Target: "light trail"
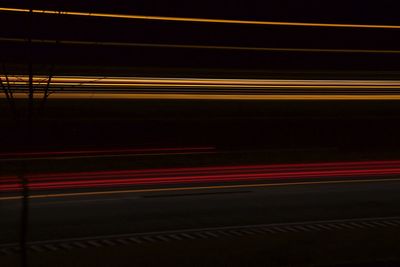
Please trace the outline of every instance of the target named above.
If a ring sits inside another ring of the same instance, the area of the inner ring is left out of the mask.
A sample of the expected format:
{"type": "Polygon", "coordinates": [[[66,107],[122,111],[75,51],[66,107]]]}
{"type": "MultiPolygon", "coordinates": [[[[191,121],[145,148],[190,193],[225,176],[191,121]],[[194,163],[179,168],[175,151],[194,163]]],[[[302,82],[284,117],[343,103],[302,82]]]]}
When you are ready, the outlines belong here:
{"type": "MultiPolygon", "coordinates": [[[[78,45],[103,46],[132,47],[155,48],[168,48],[191,49],[221,50],[246,51],[273,52],[295,52],[318,53],[346,53],[369,54],[400,54],[400,50],[366,49],[344,49],[322,48],[308,48],[274,47],[259,47],[237,46],[215,45],[201,45],[179,44],[146,43],[124,42],[87,41],[60,40],[38,39],[32,39],[31,42],[42,44],[55,44],[78,45]]],[[[18,38],[12,38],[0,37],[0,41],[7,42],[13,42],[26,43],[28,39],[18,38]]]]}
{"type": "MultiPolygon", "coordinates": [[[[400,161],[367,161],[365,162],[347,162],[329,163],[295,164],[259,165],[249,166],[227,166],[184,168],[155,169],[133,170],[102,171],[71,173],[57,173],[28,175],[29,187],[30,191],[45,190],[63,190],[107,188],[111,188],[129,186],[161,186],[177,184],[198,184],[221,183],[244,182],[257,183],[269,180],[273,181],[286,180],[294,181],[300,179],[322,179],[333,178],[350,179],[375,176],[387,176],[400,175],[400,161]]],[[[0,192],[17,192],[22,189],[17,176],[5,176],[0,178],[0,192]]]]}
{"type": "MultiPolygon", "coordinates": [[[[223,79],[189,78],[133,77],[60,76],[54,76],[50,85],[51,98],[56,99],[164,99],[203,100],[400,100],[400,80],[321,80],[279,79],[223,79]]],[[[9,84],[15,98],[22,99],[27,97],[29,78],[23,75],[8,75],[9,84]]],[[[35,91],[34,98],[42,98],[46,84],[46,76],[36,76],[33,80],[35,91]]],[[[0,74],[1,79],[6,78],[0,74]]]]}
{"type": "MultiPolygon", "coordinates": [[[[269,21],[240,20],[226,19],[199,18],[187,17],[157,16],[136,15],[103,13],[89,12],[58,11],[52,10],[32,9],[32,12],[38,14],[66,15],[73,16],[95,17],[104,18],[111,18],[135,20],[165,21],[176,22],[208,23],[227,24],[259,25],[270,26],[284,26],[307,27],[351,28],[383,29],[400,29],[400,25],[390,25],[368,24],[352,24],[330,23],[319,23],[297,22],[269,21]]],[[[30,9],[14,8],[0,7],[0,11],[9,12],[28,13],[30,9]]]]}
{"type": "MultiPolygon", "coordinates": [[[[72,193],[46,194],[34,194],[29,196],[30,199],[61,198],[64,197],[79,197],[96,196],[115,195],[119,194],[144,193],[170,192],[181,191],[213,190],[247,188],[279,187],[286,186],[318,185],[341,184],[373,183],[392,182],[396,182],[400,181],[400,178],[383,178],[379,179],[368,179],[346,180],[319,181],[309,182],[297,182],[275,183],[244,184],[236,185],[201,186],[184,187],[166,188],[143,189],[121,190],[99,191],[72,193]]],[[[20,196],[12,196],[8,197],[0,197],[0,201],[19,200],[23,197],[20,196]]]]}
{"type": "Polygon", "coordinates": [[[145,155],[165,155],[188,154],[194,154],[211,153],[215,152],[215,147],[172,147],[170,148],[146,148],[124,149],[114,149],[92,150],[59,151],[51,151],[29,152],[10,152],[0,153],[0,161],[24,160],[25,159],[42,159],[63,158],[61,159],[70,158],[74,158],[91,157],[95,158],[100,157],[128,156],[145,155]]]}
{"type": "MultiPolygon", "coordinates": [[[[387,101],[392,100],[400,100],[400,95],[348,95],[344,94],[340,95],[327,95],[323,94],[319,95],[257,95],[236,94],[226,95],[202,94],[175,94],[171,93],[163,94],[137,94],[133,93],[127,94],[119,93],[121,94],[103,93],[66,93],[64,94],[52,94],[50,98],[53,99],[64,99],[68,100],[77,99],[106,99],[113,100],[111,99],[151,100],[237,100],[260,101],[272,101],[276,100],[291,101],[298,101],[302,100],[306,101],[319,100],[323,101],[324,100],[369,100],[383,100],[387,101]]],[[[14,99],[27,99],[27,94],[14,93],[14,99]]],[[[42,98],[44,94],[38,94],[34,94],[34,98],[42,98]]]]}
{"type": "MultiPolygon", "coordinates": [[[[83,86],[104,85],[110,84],[113,86],[121,86],[134,84],[134,86],[151,85],[159,86],[162,85],[166,85],[177,86],[181,84],[187,86],[199,85],[214,86],[222,85],[233,86],[237,85],[244,86],[250,86],[252,85],[268,87],[285,87],[283,86],[297,87],[302,86],[307,87],[311,86],[316,87],[323,87],[327,86],[340,87],[338,86],[347,87],[351,86],[374,87],[387,87],[392,86],[400,88],[400,80],[333,80],[297,79],[221,79],[199,78],[179,78],[157,77],[116,77],[94,76],[54,76],[52,79],[52,84],[55,85],[59,84],[64,85],[70,84],[83,86]]],[[[29,77],[25,75],[8,75],[8,78],[11,85],[16,84],[20,85],[27,84],[29,80],[29,77]]],[[[46,76],[37,75],[32,78],[35,85],[38,85],[46,82],[46,76]]],[[[0,75],[0,78],[5,79],[5,75],[0,75]]]]}

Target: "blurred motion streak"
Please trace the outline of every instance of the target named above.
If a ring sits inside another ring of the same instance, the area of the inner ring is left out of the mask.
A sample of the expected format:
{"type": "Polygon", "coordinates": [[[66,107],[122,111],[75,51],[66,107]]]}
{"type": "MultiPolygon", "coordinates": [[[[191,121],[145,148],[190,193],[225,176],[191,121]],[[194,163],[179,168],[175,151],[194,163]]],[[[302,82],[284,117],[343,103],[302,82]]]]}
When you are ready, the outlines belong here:
{"type": "MultiPolygon", "coordinates": [[[[165,21],[186,22],[209,23],[236,24],[258,25],[275,26],[290,26],[313,27],[324,27],[347,28],[366,28],[389,29],[400,29],[400,25],[381,25],[359,24],[350,24],[328,23],[318,23],[296,22],[270,21],[241,20],[225,19],[198,18],[186,17],[153,16],[145,15],[114,14],[106,13],[82,12],[62,11],[33,9],[32,12],[38,14],[58,14],[62,15],[83,16],[95,17],[112,18],[123,19],[146,20],[165,21]]],[[[15,8],[0,7],[0,11],[7,12],[18,12],[27,13],[31,10],[27,9],[15,8]]]]}
{"type": "MultiPolygon", "coordinates": [[[[158,48],[171,48],[194,49],[224,50],[252,51],[267,52],[299,52],[322,53],[353,53],[376,54],[400,54],[400,50],[366,49],[344,49],[322,48],[305,48],[283,47],[260,47],[238,46],[214,45],[201,45],[187,44],[153,43],[122,42],[96,41],[59,40],[41,39],[32,39],[32,43],[47,44],[55,44],[78,45],[103,46],[137,47],[158,48]]],[[[12,38],[0,37],[0,41],[5,42],[22,42],[24,43],[28,40],[21,38],[12,38]]]]}
{"type": "MultiPolygon", "coordinates": [[[[347,179],[358,177],[385,176],[400,175],[400,161],[367,161],[363,162],[347,162],[325,163],[259,165],[249,166],[225,166],[159,169],[127,170],[103,171],[68,173],[33,174],[28,176],[30,190],[74,189],[85,188],[91,189],[96,188],[111,188],[127,186],[147,186],[175,184],[200,184],[235,182],[251,182],[256,183],[264,180],[301,179],[309,179],[338,178],[347,179]]],[[[9,176],[0,177],[0,191],[5,192],[15,192],[20,191],[20,184],[17,176],[9,176]]]]}
{"type": "MultiPolygon", "coordinates": [[[[50,86],[51,98],[72,99],[177,99],[232,100],[400,100],[400,80],[318,80],[284,79],[218,79],[194,78],[136,77],[66,76],[53,76],[50,86]]],[[[8,75],[10,91],[12,90],[15,98],[27,98],[29,77],[22,75],[8,75]]],[[[41,97],[47,86],[46,77],[40,76],[34,76],[35,97],[41,97]]],[[[1,80],[6,78],[0,75],[1,80]]]]}
{"type": "Polygon", "coordinates": [[[114,156],[147,155],[160,155],[183,154],[188,154],[209,153],[214,151],[215,147],[183,147],[181,148],[147,148],[125,149],[91,150],[67,151],[52,151],[30,152],[12,152],[0,153],[0,160],[28,159],[40,158],[63,157],[61,158],[70,157],[87,157],[110,156],[114,156]]]}

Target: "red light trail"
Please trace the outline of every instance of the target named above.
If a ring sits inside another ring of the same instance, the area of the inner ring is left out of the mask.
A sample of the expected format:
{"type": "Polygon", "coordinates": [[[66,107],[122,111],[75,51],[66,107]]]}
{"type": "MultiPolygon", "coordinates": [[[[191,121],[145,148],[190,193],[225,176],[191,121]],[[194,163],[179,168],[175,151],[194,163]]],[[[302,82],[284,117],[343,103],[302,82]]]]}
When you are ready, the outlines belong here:
{"type": "MultiPolygon", "coordinates": [[[[30,190],[75,189],[108,188],[128,186],[146,186],[180,184],[223,183],[230,182],[259,182],[265,180],[299,179],[332,178],[349,178],[373,176],[379,176],[396,175],[400,174],[400,161],[366,161],[362,162],[346,162],[324,163],[292,164],[259,165],[245,166],[225,166],[181,168],[131,170],[103,171],[86,172],[66,173],[35,174],[28,176],[30,190]]],[[[5,192],[14,192],[20,190],[20,185],[17,176],[4,176],[0,178],[0,191],[5,192]]]]}
{"type": "Polygon", "coordinates": [[[105,156],[142,155],[185,154],[210,153],[215,151],[214,147],[209,146],[207,147],[182,147],[160,148],[145,148],[123,149],[114,149],[92,150],[61,151],[53,151],[31,152],[10,152],[0,153],[0,160],[21,159],[45,158],[60,157],[90,157],[105,156]]]}

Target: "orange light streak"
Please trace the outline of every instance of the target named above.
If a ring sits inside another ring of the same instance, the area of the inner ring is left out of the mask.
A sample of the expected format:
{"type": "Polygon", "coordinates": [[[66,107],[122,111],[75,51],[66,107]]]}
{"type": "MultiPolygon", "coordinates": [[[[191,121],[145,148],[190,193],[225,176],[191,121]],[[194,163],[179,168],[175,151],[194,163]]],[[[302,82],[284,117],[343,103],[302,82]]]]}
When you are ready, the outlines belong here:
{"type": "MultiPolygon", "coordinates": [[[[33,9],[32,12],[39,14],[55,14],[77,16],[83,16],[96,17],[111,18],[141,20],[166,21],[185,22],[208,23],[231,24],[259,25],[274,26],[289,26],[312,27],[324,27],[347,28],[364,28],[387,29],[400,29],[400,25],[390,25],[368,24],[351,24],[329,23],[318,23],[296,22],[268,21],[241,20],[225,19],[198,18],[188,17],[159,16],[134,15],[126,14],[119,14],[88,12],[57,11],[53,10],[45,10],[33,9]]],[[[0,11],[11,12],[17,12],[26,13],[30,11],[29,9],[13,8],[0,7],[0,11]]]]}
{"type": "MultiPolygon", "coordinates": [[[[225,79],[191,78],[131,77],[61,76],[54,76],[50,87],[55,93],[51,94],[50,98],[71,99],[175,99],[198,100],[400,100],[400,81],[396,80],[323,80],[259,79],[225,79]],[[159,88],[166,88],[165,91],[156,90],[159,88]]],[[[23,75],[9,75],[9,81],[15,98],[26,98],[26,87],[28,83],[28,77],[23,75]]],[[[33,80],[37,90],[35,96],[41,98],[44,76],[36,76],[33,80]]]]}

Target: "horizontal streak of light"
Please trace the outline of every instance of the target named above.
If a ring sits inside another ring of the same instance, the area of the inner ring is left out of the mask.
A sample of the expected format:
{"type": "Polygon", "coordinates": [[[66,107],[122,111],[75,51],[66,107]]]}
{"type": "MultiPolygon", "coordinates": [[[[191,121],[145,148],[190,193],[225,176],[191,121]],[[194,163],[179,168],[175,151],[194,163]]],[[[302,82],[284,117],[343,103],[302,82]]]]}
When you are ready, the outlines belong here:
{"type": "Polygon", "coordinates": [[[103,158],[118,158],[130,156],[134,157],[139,156],[150,156],[181,155],[208,154],[212,153],[216,153],[217,152],[209,151],[198,151],[196,152],[179,152],[157,153],[146,153],[124,154],[111,154],[89,155],[80,155],[64,156],[56,158],[55,157],[51,157],[41,156],[29,158],[10,158],[8,159],[0,158],[0,162],[22,161],[29,160],[48,160],[63,159],[61,160],[70,159],[74,159],[103,158]]]}
{"type": "MultiPolygon", "coordinates": [[[[356,162],[334,163],[298,164],[259,165],[251,166],[227,166],[183,168],[158,169],[102,171],[74,173],[42,174],[30,175],[26,177],[29,181],[29,189],[34,190],[65,189],[107,187],[124,186],[153,185],[180,184],[191,183],[249,181],[288,179],[315,178],[352,177],[392,175],[400,175],[400,166],[399,161],[382,161],[380,162],[370,161],[368,162],[356,162]]],[[[0,178],[0,191],[8,192],[13,191],[20,190],[20,184],[17,177],[5,176],[0,178]]]]}
{"type": "Polygon", "coordinates": [[[123,154],[138,153],[165,153],[169,152],[173,153],[180,152],[188,152],[207,151],[211,151],[215,149],[214,147],[183,147],[181,148],[147,148],[139,149],[141,148],[135,149],[120,149],[98,150],[90,150],[68,151],[54,151],[32,152],[20,152],[0,153],[0,158],[9,157],[25,157],[48,156],[63,156],[74,155],[91,154],[89,155],[98,154],[112,154],[119,153],[123,154]]]}
{"type": "MultiPolygon", "coordinates": [[[[28,178],[36,181],[38,178],[51,179],[64,179],[74,177],[82,178],[115,177],[135,177],[170,176],[194,174],[209,174],[211,171],[213,174],[222,173],[235,173],[272,172],[293,171],[293,169],[298,170],[334,170],[339,169],[343,170],[362,169],[400,168],[400,161],[365,161],[363,162],[339,162],[317,163],[299,163],[283,164],[261,165],[250,165],[228,166],[217,166],[176,168],[146,169],[99,171],[92,171],[72,173],[57,173],[35,174],[29,175],[28,178]]],[[[4,181],[4,179],[14,180],[18,178],[14,176],[1,176],[0,182],[4,181]]]]}
{"type": "MultiPolygon", "coordinates": [[[[400,178],[389,178],[387,179],[379,179],[347,180],[304,182],[271,183],[253,184],[230,185],[208,186],[178,187],[174,188],[166,188],[144,189],[122,190],[105,191],[89,192],[71,193],[49,194],[38,194],[29,196],[30,199],[57,198],[64,197],[98,196],[107,195],[123,194],[134,193],[153,193],[160,192],[183,191],[208,190],[217,189],[249,188],[275,187],[286,186],[316,185],[331,184],[341,184],[364,183],[385,182],[396,181],[400,181],[400,178]]],[[[18,200],[22,198],[21,196],[11,196],[9,197],[0,197],[0,201],[13,200],[18,200]]]]}
{"type": "MultiPolygon", "coordinates": [[[[362,177],[368,175],[376,176],[379,175],[396,175],[400,174],[400,168],[394,169],[359,170],[314,171],[311,171],[274,173],[270,174],[262,173],[219,175],[206,175],[202,176],[198,175],[176,177],[152,178],[116,179],[118,178],[106,179],[71,181],[69,181],[34,182],[29,185],[29,190],[67,189],[90,188],[126,186],[153,185],[181,184],[192,183],[200,183],[211,182],[209,183],[223,182],[250,181],[255,182],[260,180],[295,179],[330,177],[362,177]]],[[[5,191],[14,190],[20,186],[19,184],[12,184],[10,185],[2,186],[0,191],[5,191]]]]}
{"type": "MultiPolygon", "coordinates": [[[[143,93],[139,94],[135,93],[63,93],[59,92],[48,96],[52,99],[123,99],[156,100],[253,100],[251,101],[260,100],[336,100],[400,100],[400,94],[368,95],[350,95],[342,94],[338,95],[320,94],[321,95],[314,94],[294,95],[296,94],[288,95],[282,95],[276,94],[272,95],[252,94],[253,95],[245,94],[225,94],[227,95],[219,94],[188,94],[182,93],[178,94],[174,93],[143,93]]],[[[21,93],[14,93],[14,98],[19,99],[27,99],[27,94],[21,93]]],[[[42,98],[44,94],[35,93],[33,98],[42,98]]],[[[5,95],[0,95],[0,98],[5,98],[5,95]]]]}
{"type": "MultiPolygon", "coordinates": [[[[52,93],[50,97],[54,99],[58,98],[63,99],[164,99],[203,100],[399,100],[400,94],[396,90],[400,91],[400,81],[396,80],[301,80],[279,79],[222,79],[188,78],[125,77],[111,77],[79,76],[75,77],[61,76],[54,76],[50,88],[57,93],[52,93]],[[170,89],[163,91],[155,89],[163,87],[170,89]],[[252,93],[250,89],[258,89],[252,93]],[[123,89],[125,92],[116,92],[123,89]],[[170,88],[178,88],[173,90],[170,88]],[[317,90],[324,90],[323,92],[317,90]]],[[[9,75],[8,79],[15,98],[22,99],[28,97],[23,87],[28,84],[28,77],[23,75],[9,75]]],[[[32,79],[37,91],[34,97],[42,97],[43,92],[39,90],[44,77],[38,76],[32,79]]]]}
{"type": "MultiPolygon", "coordinates": [[[[187,85],[198,84],[211,86],[212,85],[252,85],[275,86],[349,86],[400,86],[400,80],[332,80],[280,79],[237,79],[227,78],[223,79],[197,78],[179,78],[157,77],[120,77],[88,76],[54,76],[52,79],[52,83],[57,84],[72,84],[77,85],[108,84],[118,85],[131,84],[178,84],[187,85]]],[[[10,83],[21,84],[28,83],[29,79],[28,75],[8,75],[8,79],[10,83]]],[[[38,75],[33,77],[33,82],[39,84],[46,81],[47,77],[38,75]]],[[[5,75],[0,75],[0,78],[5,79],[5,75]]]]}
{"type": "MultiPolygon", "coordinates": [[[[132,83],[128,84],[122,83],[74,83],[53,82],[52,80],[51,84],[52,86],[69,87],[67,86],[74,87],[78,86],[85,87],[130,87],[134,88],[139,87],[185,87],[205,87],[228,88],[234,87],[237,88],[303,88],[318,88],[338,89],[349,88],[364,89],[362,88],[371,89],[375,88],[390,89],[399,89],[400,85],[335,85],[276,85],[272,84],[268,85],[261,85],[245,84],[241,85],[231,84],[186,84],[154,83],[150,84],[144,83],[132,83]]],[[[15,82],[10,85],[27,85],[26,82],[15,82]]],[[[41,84],[34,82],[35,87],[41,84]]]]}
{"type": "MultiPolygon", "coordinates": [[[[45,14],[65,15],[78,16],[100,17],[109,18],[128,19],[141,20],[165,21],[186,22],[209,23],[234,24],[256,25],[277,26],[290,26],[313,27],[323,27],[346,28],[364,28],[387,29],[400,29],[399,25],[352,24],[330,23],[318,23],[296,22],[267,21],[242,20],[222,19],[199,18],[185,17],[157,16],[134,15],[124,14],[97,13],[93,12],[78,12],[66,11],[44,10],[33,9],[32,13],[45,14]]],[[[31,11],[29,9],[13,8],[0,7],[0,11],[17,12],[27,13],[31,11]]]]}
{"type": "MultiPolygon", "coordinates": [[[[210,180],[220,181],[219,178],[243,178],[247,179],[251,177],[251,179],[260,178],[266,179],[289,178],[298,178],[297,175],[306,176],[306,177],[339,175],[362,175],[374,173],[377,174],[400,174],[399,170],[399,166],[387,166],[385,167],[375,168],[366,170],[361,168],[340,168],[340,170],[333,168],[313,168],[315,169],[305,168],[291,169],[285,168],[273,170],[253,170],[249,171],[243,170],[230,171],[222,170],[214,170],[210,176],[210,170],[183,172],[172,172],[160,173],[155,171],[147,173],[120,173],[88,174],[71,173],[70,175],[63,174],[57,175],[29,175],[27,177],[34,188],[43,183],[52,184],[52,185],[68,183],[75,184],[86,184],[97,183],[100,181],[111,183],[118,181],[133,184],[144,184],[176,182],[186,181],[189,179],[192,181],[203,181],[210,180]],[[197,178],[197,180],[192,179],[197,178]]],[[[1,177],[0,184],[1,189],[11,186],[20,187],[19,178],[16,176],[10,176],[8,177],[1,177]]]]}
{"type": "MultiPolygon", "coordinates": [[[[279,164],[257,165],[245,165],[223,166],[192,167],[168,168],[157,169],[155,170],[161,173],[179,172],[196,171],[216,171],[221,170],[225,171],[252,170],[279,170],[291,168],[344,168],[342,167],[351,168],[381,167],[394,166],[400,166],[400,160],[390,160],[388,161],[364,161],[342,162],[334,162],[312,163],[297,163],[279,164]]],[[[143,169],[139,170],[127,170],[109,171],[87,172],[80,172],[80,174],[101,174],[108,173],[112,174],[129,173],[154,173],[155,169],[143,169]]],[[[60,173],[56,173],[52,175],[60,176],[60,173]]],[[[39,175],[43,177],[43,174],[39,175]]]]}
{"type": "MultiPolygon", "coordinates": [[[[308,48],[290,48],[268,47],[253,47],[231,46],[203,45],[172,44],[165,44],[143,43],[119,42],[104,42],[88,41],[50,40],[32,39],[31,41],[34,43],[55,44],[82,45],[107,46],[136,47],[165,48],[173,48],[196,49],[226,50],[260,51],[271,52],[303,52],[342,53],[356,53],[379,54],[400,54],[400,50],[387,50],[365,49],[350,49],[308,48]]],[[[0,41],[17,42],[27,42],[27,39],[19,38],[6,38],[0,37],[0,41]]]]}
{"type": "MultiPolygon", "coordinates": [[[[340,86],[334,85],[250,85],[244,85],[214,84],[173,84],[163,83],[143,84],[139,84],[131,83],[133,84],[105,83],[89,83],[85,84],[71,83],[67,83],[53,82],[52,80],[51,85],[53,87],[57,86],[62,87],[99,87],[130,88],[128,87],[135,88],[158,87],[181,87],[188,88],[192,87],[207,88],[211,87],[216,88],[266,88],[264,89],[273,88],[284,88],[321,89],[327,88],[328,89],[349,89],[353,88],[358,89],[400,89],[400,85],[391,85],[387,86],[377,85],[353,85],[349,86],[344,85],[340,86]]],[[[16,82],[11,85],[28,85],[24,82],[16,82]]],[[[34,82],[34,86],[41,85],[34,82]]]]}

